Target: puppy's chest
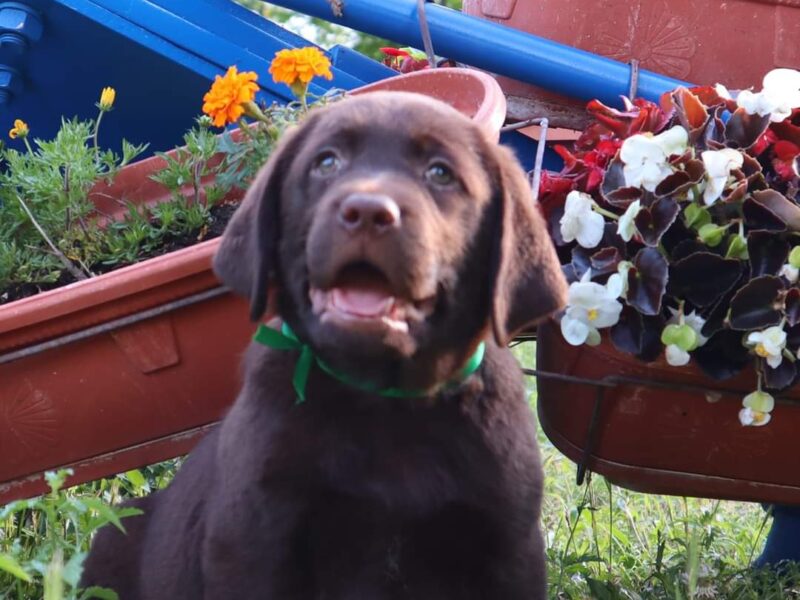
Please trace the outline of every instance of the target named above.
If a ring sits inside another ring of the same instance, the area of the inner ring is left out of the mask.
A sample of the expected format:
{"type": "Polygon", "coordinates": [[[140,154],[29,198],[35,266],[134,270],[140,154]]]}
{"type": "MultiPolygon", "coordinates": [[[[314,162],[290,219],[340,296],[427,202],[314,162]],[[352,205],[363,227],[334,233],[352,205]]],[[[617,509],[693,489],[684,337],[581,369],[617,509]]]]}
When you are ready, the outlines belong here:
{"type": "Polygon", "coordinates": [[[341,417],[319,431],[316,461],[321,488],[333,493],[375,503],[399,514],[425,514],[453,502],[490,503],[501,486],[500,474],[503,470],[478,430],[455,411],[439,410],[411,412],[389,410],[382,414],[357,414],[341,417]]]}

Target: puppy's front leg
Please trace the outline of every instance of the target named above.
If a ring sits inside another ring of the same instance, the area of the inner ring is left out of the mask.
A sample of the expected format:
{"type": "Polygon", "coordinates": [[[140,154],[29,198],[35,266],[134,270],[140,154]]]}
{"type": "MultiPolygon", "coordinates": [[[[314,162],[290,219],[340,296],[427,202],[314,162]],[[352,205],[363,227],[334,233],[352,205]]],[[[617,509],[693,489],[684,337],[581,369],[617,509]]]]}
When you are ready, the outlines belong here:
{"type": "Polygon", "coordinates": [[[208,525],[203,547],[204,596],[206,600],[259,600],[284,599],[303,600],[313,598],[313,583],[307,557],[307,552],[303,545],[303,526],[306,504],[303,495],[288,489],[269,490],[252,488],[236,494],[222,492],[213,502],[214,508],[208,525]]]}

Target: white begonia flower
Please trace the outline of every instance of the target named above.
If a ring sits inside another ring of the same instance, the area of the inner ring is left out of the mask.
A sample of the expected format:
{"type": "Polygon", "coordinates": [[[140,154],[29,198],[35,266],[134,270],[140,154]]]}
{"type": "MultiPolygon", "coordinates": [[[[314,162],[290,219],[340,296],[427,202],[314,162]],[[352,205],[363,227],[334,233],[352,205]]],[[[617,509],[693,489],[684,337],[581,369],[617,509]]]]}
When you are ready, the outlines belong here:
{"type": "Polygon", "coordinates": [[[571,191],[566,198],[565,210],[560,222],[560,232],[565,242],[570,242],[577,239],[579,245],[585,248],[595,248],[600,242],[604,233],[605,221],[602,215],[593,211],[594,201],[588,194],[576,191],[571,191]]]}
{"type": "Polygon", "coordinates": [[[665,355],[668,364],[672,366],[684,366],[690,362],[690,354],[675,344],[671,344],[666,347],[665,355]]]}
{"type": "Polygon", "coordinates": [[[796,283],[800,275],[800,270],[794,267],[790,263],[784,264],[779,273],[779,274],[787,279],[791,283],[796,283]]]}
{"type": "Polygon", "coordinates": [[[568,293],[568,306],[564,315],[561,320],[561,328],[562,334],[567,342],[574,346],[578,346],[583,344],[596,345],[600,342],[600,336],[599,329],[613,326],[618,322],[623,306],[617,299],[622,289],[621,277],[617,274],[613,275],[605,286],[591,281],[591,271],[587,270],[579,282],[574,282],[570,285],[568,293]]]}
{"type": "Polygon", "coordinates": [[[790,116],[794,108],[800,107],[800,72],[792,69],[780,68],[773,70],[766,74],[763,80],[763,88],[761,92],[755,93],[749,90],[742,90],[737,97],[737,104],[749,114],[757,114],[762,117],[769,115],[772,122],[781,122],[790,116]]]}
{"type": "Polygon", "coordinates": [[[623,171],[626,185],[633,187],[642,187],[648,191],[653,192],[659,183],[672,174],[673,170],[668,161],[669,157],[676,154],[681,154],[686,150],[688,142],[688,134],[682,126],[675,126],[670,129],[655,136],[649,133],[633,135],[624,141],[620,150],[620,157],[624,164],[623,171]]]}
{"type": "MultiPolygon", "coordinates": [[[[683,324],[687,325],[693,329],[697,337],[696,347],[700,347],[707,343],[709,338],[705,336],[701,333],[706,321],[693,310],[690,314],[684,315],[683,324]]],[[[666,347],[666,359],[668,364],[672,366],[683,366],[689,363],[690,357],[690,353],[674,344],[671,344],[666,347]]],[[[667,325],[680,324],[680,311],[670,308],[672,314],[671,318],[667,321],[667,325]]]]}
{"type": "Polygon", "coordinates": [[[743,426],[763,426],[770,422],[771,418],[771,412],[774,408],[775,404],[774,398],[769,393],[758,390],[747,395],[743,400],[743,407],[738,414],[740,422],[743,426]]]}
{"type": "Polygon", "coordinates": [[[741,168],[743,164],[743,154],[737,150],[729,148],[724,149],[714,151],[708,150],[701,153],[702,160],[704,164],[706,172],[706,183],[703,198],[706,205],[712,205],[719,199],[722,194],[730,176],[731,170],[741,168]]]}
{"type": "Polygon", "coordinates": [[[641,204],[638,199],[630,204],[618,221],[618,233],[625,242],[629,242],[636,232],[635,219],[641,209],[641,204]]]}
{"type": "Polygon", "coordinates": [[[717,94],[723,99],[731,101],[732,97],[727,87],[719,83],[717,83],[714,88],[717,94]]]}
{"type": "Polygon", "coordinates": [[[765,358],[770,367],[776,368],[781,364],[787,337],[786,333],[781,326],[773,326],[759,332],[751,332],[746,339],[746,344],[752,347],[756,355],[760,357],[765,358]]]}
{"type": "Polygon", "coordinates": [[[633,263],[629,261],[621,261],[617,267],[617,274],[611,276],[607,284],[609,288],[612,284],[612,278],[615,285],[618,280],[621,290],[617,297],[626,298],[628,289],[628,274],[631,268],[633,268],[633,263]],[[615,279],[615,275],[619,275],[619,279],[615,279]]]}

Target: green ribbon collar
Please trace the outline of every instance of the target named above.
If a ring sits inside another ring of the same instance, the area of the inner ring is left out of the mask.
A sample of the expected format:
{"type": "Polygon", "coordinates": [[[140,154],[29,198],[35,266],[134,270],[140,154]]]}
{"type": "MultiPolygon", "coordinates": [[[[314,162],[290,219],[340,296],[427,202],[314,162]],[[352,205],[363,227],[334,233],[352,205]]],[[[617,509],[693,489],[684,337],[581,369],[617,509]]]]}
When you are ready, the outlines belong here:
{"type": "MultiPolygon", "coordinates": [[[[298,397],[298,402],[304,402],[306,398],[306,387],[311,368],[315,364],[326,373],[339,381],[357,389],[377,394],[385,397],[402,398],[422,397],[427,395],[424,391],[398,388],[388,388],[380,389],[360,381],[329,366],[316,356],[308,345],[301,342],[287,324],[283,323],[280,332],[261,323],[254,336],[254,341],[270,348],[278,350],[288,350],[299,351],[300,355],[295,368],[292,381],[294,389],[298,397]]],[[[451,387],[457,385],[469,376],[477,371],[482,363],[485,351],[485,343],[481,342],[476,350],[455,378],[444,387],[451,387]]]]}

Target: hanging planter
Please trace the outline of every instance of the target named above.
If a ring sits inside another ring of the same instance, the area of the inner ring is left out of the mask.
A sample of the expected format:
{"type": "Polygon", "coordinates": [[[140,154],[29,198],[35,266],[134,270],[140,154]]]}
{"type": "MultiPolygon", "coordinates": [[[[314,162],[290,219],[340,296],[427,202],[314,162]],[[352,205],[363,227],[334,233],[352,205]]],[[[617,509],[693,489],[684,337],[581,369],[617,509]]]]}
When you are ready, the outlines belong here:
{"type": "Polygon", "coordinates": [[[594,121],[571,148],[557,147],[566,164],[560,173],[543,173],[540,191],[541,205],[570,283],[568,306],[556,321],[541,328],[538,366],[542,371],[539,409],[544,429],[559,448],[585,468],[595,470],[628,487],[650,492],[787,502],[800,501],[800,481],[790,469],[794,428],[800,425],[800,394],[794,390],[800,378],[800,101],[800,72],[783,69],[769,72],[760,91],[731,95],[724,87],[679,88],[663,96],[659,104],[636,99],[618,111],[593,100],[587,108],[594,121]]]}
{"type": "MultiPolygon", "coordinates": [[[[69,466],[74,472],[69,484],[79,483],[186,453],[226,410],[239,391],[239,360],[254,330],[245,304],[222,288],[211,270],[211,261],[220,241],[214,239],[69,285],[0,306],[0,476],[0,503],[45,491],[43,471],[69,466]]],[[[484,126],[488,134],[497,137],[505,115],[505,98],[492,77],[466,69],[436,69],[395,77],[348,93],[357,94],[381,90],[419,92],[448,102],[484,126]]],[[[164,157],[155,157],[124,167],[111,183],[95,185],[89,197],[104,214],[118,213],[121,198],[141,206],[163,203],[170,195],[150,177],[168,166],[164,157]]],[[[233,191],[223,202],[235,202],[242,194],[233,191]]],[[[203,185],[214,183],[214,176],[205,178],[203,185]]],[[[166,155],[176,159],[177,150],[166,155]]]]}
{"type": "Polygon", "coordinates": [[[800,482],[795,469],[796,433],[800,425],[800,390],[791,389],[778,396],[773,418],[768,426],[743,428],[738,417],[742,399],[756,384],[756,373],[751,367],[732,380],[721,382],[712,380],[695,366],[674,367],[661,360],[647,364],[617,350],[607,338],[597,346],[571,346],[562,338],[557,322],[538,328],[537,368],[546,374],[538,378],[538,416],[544,432],[560,451],[579,465],[579,476],[591,470],[626,488],[649,493],[793,504],[800,502],[800,482]],[[548,374],[566,375],[569,379],[557,379],[548,374]]]}
{"type": "MultiPolygon", "coordinates": [[[[775,67],[800,67],[800,47],[795,41],[800,30],[800,0],[745,0],[734,2],[704,0],[700,2],[653,0],[587,2],[583,0],[545,0],[533,4],[519,0],[464,0],[464,12],[539,36],[624,62],[636,59],[642,68],[685,81],[701,83],[717,80],[732,88],[741,89],[758,85],[763,74],[775,67]]],[[[501,85],[509,96],[509,117],[522,119],[545,115],[552,116],[557,124],[582,129],[585,123],[581,104],[536,87],[506,78],[500,78],[501,85]]]]}

